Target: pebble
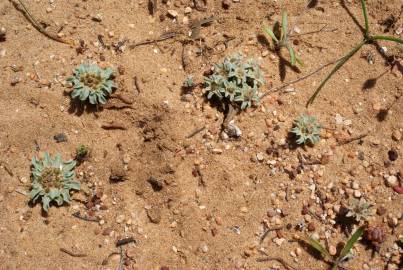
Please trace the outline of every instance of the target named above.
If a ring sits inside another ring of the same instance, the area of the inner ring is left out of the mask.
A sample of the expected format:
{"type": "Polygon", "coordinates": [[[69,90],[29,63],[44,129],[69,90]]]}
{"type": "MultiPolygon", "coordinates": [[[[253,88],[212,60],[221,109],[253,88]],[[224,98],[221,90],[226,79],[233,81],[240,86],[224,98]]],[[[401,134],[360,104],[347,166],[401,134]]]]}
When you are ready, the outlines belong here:
{"type": "Polygon", "coordinates": [[[178,12],[174,10],[168,10],[168,15],[172,17],[172,18],[176,18],[178,16],[178,12]]]}
{"type": "Polygon", "coordinates": [[[56,142],[59,143],[63,142],[67,142],[68,140],[67,136],[63,133],[59,133],[59,134],[54,135],[54,137],[53,137],[56,142]]]}
{"type": "Polygon", "coordinates": [[[223,152],[223,150],[218,148],[215,148],[212,150],[213,154],[222,154],[223,152]]]}
{"type": "Polygon", "coordinates": [[[151,222],[156,224],[160,223],[161,219],[161,213],[159,208],[157,208],[153,207],[153,208],[147,210],[147,215],[149,218],[151,222]]]}
{"type": "Polygon", "coordinates": [[[357,182],[353,182],[351,187],[355,190],[358,190],[359,188],[359,184],[357,182]]]}
{"type": "Polygon", "coordinates": [[[337,250],[335,246],[331,245],[329,245],[329,254],[333,256],[335,256],[337,252],[337,250]]]}
{"type": "Polygon", "coordinates": [[[223,9],[229,9],[230,7],[230,1],[228,0],[222,0],[222,5],[223,9]]]}
{"type": "Polygon", "coordinates": [[[264,154],[260,152],[256,154],[256,159],[260,162],[264,161],[264,154]]]}
{"type": "Polygon", "coordinates": [[[106,236],[110,236],[113,231],[114,230],[110,227],[109,227],[107,228],[106,228],[102,231],[102,235],[106,236]]]}
{"type": "Polygon", "coordinates": [[[385,207],[381,206],[377,208],[376,213],[380,216],[384,215],[387,211],[385,207]]]}
{"type": "Polygon", "coordinates": [[[20,177],[20,179],[19,179],[21,183],[23,183],[24,184],[28,182],[28,178],[26,177],[20,177]]]}
{"type": "Polygon", "coordinates": [[[190,7],[186,7],[184,11],[185,14],[188,14],[192,12],[192,8],[190,7]]]}
{"type": "Polygon", "coordinates": [[[0,41],[5,40],[5,37],[7,32],[5,27],[0,27],[0,41]]]}
{"type": "Polygon", "coordinates": [[[6,49],[1,48],[0,51],[0,57],[4,57],[6,54],[6,49]]]}
{"type": "Polygon", "coordinates": [[[389,187],[393,187],[397,185],[398,184],[398,180],[396,176],[394,175],[390,175],[392,176],[388,176],[386,180],[386,185],[389,187]]]}
{"type": "Polygon", "coordinates": [[[14,86],[21,82],[21,78],[17,76],[16,76],[12,78],[10,83],[12,87],[13,86],[14,86]]]}
{"type": "Polygon", "coordinates": [[[308,225],[308,231],[315,231],[316,227],[314,223],[312,222],[311,221],[308,225]]]}
{"type": "Polygon", "coordinates": [[[120,224],[121,223],[125,220],[125,215],[121,214],[123,215],[118,215],[116,218],[116,223],[120,224]]]}
{"type": "Polygon", "coordinates": [[[200,246],[200,250],[204,253],[207,253],[209,249],[208,248],[207,244],[203,243],[205,244],[203,244],[200,246]]]}
{"type": "Polygon", "coordinates": [[[398,130],[394,130],[392,133],[392,139],[396,141],[400,141],[402,138],[402,133],[398,130]]]}
{"type": "Polygon", "coordinates": [[[99,14],[97,14],[93,16],[92,15],[92,20],[96,22],[101,22],[102,20],[102,15],[98,13],[99,14]]]}
{"type": "Polygon", "coordinates": [[[362,195],[362,193],[358,190],[354,190],[353,194],[355,198],[360,198],[362,195]]]}
{"type": "Polygon", "coordinates": [[[273,242],[277,245],[280,246],[287,240],[284,238],[274,238],[273,242]]]}
{"type": "Polygon", "coordinates": [[[137,253],[135,249],[134,248],[130,248],[126,250],[126,253],[127,257],[131,259],[135,258],[135,257],[137,253]]]}
{"type": "Polygon", "coordinates": [[[394,149],[392,149],[388,151],[388,156],[390,161],[392,161],[392,162],[397,160],[398,158],[398,152],[394,149]]]}

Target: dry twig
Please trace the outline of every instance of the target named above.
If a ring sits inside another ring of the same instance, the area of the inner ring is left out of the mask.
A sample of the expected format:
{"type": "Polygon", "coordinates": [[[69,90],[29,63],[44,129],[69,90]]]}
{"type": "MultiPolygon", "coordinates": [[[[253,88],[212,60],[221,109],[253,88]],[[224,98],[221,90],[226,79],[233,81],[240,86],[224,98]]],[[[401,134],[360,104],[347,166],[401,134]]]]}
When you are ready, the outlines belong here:
{"type": "Polygon", "coordinates": [[[64,248],[60,248],[60,251],[65,253],[73,257],[85,257],[88,255],[80,253],[75,253],[64,248]]]}
{"type": "Polygon", "coordinates": [[[14,6],[16,9],[23,13],[23,14],[34,27],[36,29],[41,33],[51,39],[55,41],[74,46],[74,41],[69,39],[64,39],[54,34],[50,33],[43,28],[41,24],[37,21],[29,11],[25,5],[22,0],[17,0],[17,3],[13,0],[9,0],[14,6]]]}
{"type": "MultiPolygon", "coordinates": [[[[286,269],[290,270],[294,270],[298,269],[294,267],[289,264],[283,259],[279,257],[262,257],[264,258],[259,258],[255,260],[258,262],[274,261],[273,260],[277,261],[283,265],[286,269]]],[[[261,252],[263,253],[262,250],[261,252]]]]}

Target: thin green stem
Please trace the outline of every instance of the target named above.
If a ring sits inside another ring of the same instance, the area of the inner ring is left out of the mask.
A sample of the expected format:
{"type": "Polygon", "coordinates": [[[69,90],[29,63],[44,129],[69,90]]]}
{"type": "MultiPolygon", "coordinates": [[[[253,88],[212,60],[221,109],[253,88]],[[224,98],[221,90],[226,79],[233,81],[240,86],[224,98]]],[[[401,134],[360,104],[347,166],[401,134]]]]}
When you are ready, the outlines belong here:
{"type": "Polygon", "coordinates": [[[362,9],[365,22],[365,36],[367,37],[369,34],[369,23],[367,10],[365,0],[361,0],[362,9]]]}
{"type": "Polygon", "coordinates": [[[384,40],[396,42],[402,44],[403,44],[403,40],[401,39],[390,36],[389,36],[376,35],[371,37],[371,40],[384,40]]]}
{"type": "Polygon", "coordinates": [[[368,43],[369,42],[365,39],[355,47],[345,56],[341,59],[327,76],[321,83],[317,89],[308,101],[306,105],[306,107],[307,107],[312,104],[319,93],[327,82],[343,65],[354,55],[360,50],[362,46],[368,43]]]}

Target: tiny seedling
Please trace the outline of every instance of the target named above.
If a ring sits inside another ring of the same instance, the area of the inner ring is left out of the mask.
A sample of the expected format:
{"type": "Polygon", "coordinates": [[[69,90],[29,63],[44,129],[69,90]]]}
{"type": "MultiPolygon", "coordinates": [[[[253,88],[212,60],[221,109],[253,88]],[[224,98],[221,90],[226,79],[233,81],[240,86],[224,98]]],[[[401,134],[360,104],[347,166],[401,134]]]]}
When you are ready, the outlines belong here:
{"type": "Polygon", "coordinates": [[[187,75],[187,76],[183,83],[183,87],[187,89],[191,89],[195,87],[196,86],[196,82],[195,84],[194,79],[192,75],[187,75]]]}
{"type": "Polygon", "coordinates": [[[396,42],[396,43],[403,44],[403,40],[395,37],[389,36],[377,35],[373,35],[370,33],[368,15],[367,13],[366,2],[365,0],[361,0],[361,5],[364,18],[365,30],[364,35],[364,39],[358,44],[347,54],[339,60],[335,66],[331,71],[325,78],[318,87],[314,93],[307,102],[306,107],[313,103],[319,93],[325,85],[336,72],[350,59],[365,45],[373,43],[380,40],[396,42]]]}
{"type": "Polygon", "coordinates": [[[320,140],[320,133],[322,126],[318,123],[317,122],[316,117],[309,115],[304,114],[297,118],[294,122],[294,126],[291,130],[291,134],[292,132],[296,137],[297,138],[296,143],[299,144],[303,145],[308,144],[312,144],[312,145],[316,143],[320,140]]]}
{"type": "Polygon", "coordinates": [[[77,162],[81,162],[82,161],[88,156],[89,152],[89,148],[86,146],[81,144],[76,148],[76,152],[75,159],[77,162]]]}
{"type": "Polygon", "coordinates": [[[298,64],[303,65],[302,61],[296,53],[294,49],[290,43],[289,37],[288,22],[288,16],[286,11],[284,10],[282,13],[281,30],[278,26],[278,21],[272,29],[268,27],[263,28],[263,30],[266,34],[270,36],[274,43],[277,50],[282,50],[280,49],[285,48],[288,50],[290,57],[290,62],[292,66],[296,66],[298,64]],[[275,32],[279,32],[276,36],[275,32]],[[275,31],[277,27],[278,31],[275,31]]]}
{"type": "Polygon", "coordinates": [[[72,160],[66,162],[62,161],[61,154],[56,154],[53,159],[48,153],[45,153],[44,158],[40,161],[34,156],[32,160],[32,187],[29,195],[32,202],[34,203],[40,199],[42,203],[43,210],[47,212],[52,201],[56,202],[59,207],[64,203],[70,203],[70,190],[80,190],[80,183],[74,180],[75,174],[74,169],[76,165],[76,162],[72,160]]]}
{"type": "Polygon", "coordinates": [[[112,79],[114,71],[110,68],[106,68],[104,69],[95,64],[82,64],[77,68],[75,70],[73,76],[67,79],[67,81],[72,83],[74,88],[71,94],[71,98],[79,98],[80,102],[84,102],[88,99],[90,104],[105,104],[107,100],[106,99],[111,95],[113,90],[116,86],[112,79]]]}
{"type": "Polygon", "coordinates": [[[351,251],[354,245],[364,233],[365,229],[365,226],[361,226],[354,232],[341,251],[338,257],[336,258],[330,255],[326,248],[318,241],[310,237],[304,241],[310,246],[320,253],[324,261],[330,265],[331,265],[331,270],[336,270],[339,268],[339,264],[343,261],[349,258],[351,258],[351,251]]]}

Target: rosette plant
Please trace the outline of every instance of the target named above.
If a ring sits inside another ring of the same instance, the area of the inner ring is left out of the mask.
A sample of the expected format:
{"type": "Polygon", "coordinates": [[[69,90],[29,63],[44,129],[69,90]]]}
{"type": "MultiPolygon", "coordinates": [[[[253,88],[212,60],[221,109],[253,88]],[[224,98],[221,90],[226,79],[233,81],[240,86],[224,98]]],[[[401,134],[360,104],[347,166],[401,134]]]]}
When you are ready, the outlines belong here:
{"type": "Polygon", "coordinates": [[[55,202],[59,206],[65,203],[70,203],[70,190],[80,190],[80,183],[75,180],[75,174],[74,169],[76,165],[76,161],[72,160],[66,162],[62,161],[61,154],[56,154],[53,158],[46,152],[43,159],[39,160],[34,156],[32,160],[32,187],[29,195],[32,202],[35,203],[39,200],[41,200],[42,206],[44,211],[47,213],[51,202],[55,202]]]}
{"type": "Polygon", "coordinates": [[[296,137],[297,138],[296,143],[299,144],[306,144],[308,143],[313,144],[317,143],[320,139],[320,133],[322,126],[316,121],[316,117],[304,114],[305,115],[302,115],[294,121],[294,126],[291,131],[296,137]]]}
{"type": "Polygon", "coordinates": [[[74,89],[71,94],[71,98],[79,98],[80,101],[84,102],[88,100],[90,104],[104,104],[107,102],[107,98],[111,95],[113,90],[116,86],[113,80],[113,75],[114,71],[110,68],[101,68],[95,64],[82,64],[74,70],[73,76],[68,78],[67,81],[72,83],[74,89]]]}

